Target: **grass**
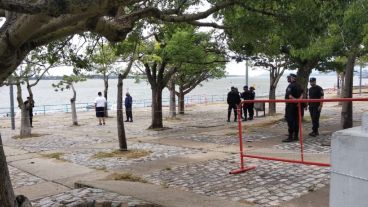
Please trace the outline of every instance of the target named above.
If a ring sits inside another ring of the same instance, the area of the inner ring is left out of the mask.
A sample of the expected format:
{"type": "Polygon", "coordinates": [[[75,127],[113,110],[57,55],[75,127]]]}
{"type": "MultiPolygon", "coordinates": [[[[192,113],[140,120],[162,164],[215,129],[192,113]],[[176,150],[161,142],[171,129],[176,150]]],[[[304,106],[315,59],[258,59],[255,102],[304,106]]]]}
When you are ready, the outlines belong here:
{"type": "Polygon", "coordinates": [[[228,136],[234,136],[238,135],[238,132],[229,132],[224,135],[228,136]]]}
{"type": "Polygon", "coordinates": [[[134,175],[131,173],[126,172],[124,173],[114,173],[108,176],[107,179],[114,180],[123,180],[127,181],[136,182],[146,183],[148,182],[144,179],[138,176],[134,175]]]}
{"type": "Polygon", "coordinates": [[[60,152],[59,152],[56,152],[52,153],[42,154],[43,157],[51,158],[64,161],[64,160],[66,160],[61,157],[65,154],[60,152]]]}
{"type": "Polygon", "coordinates": [[[162,131],[167,130],[172,128],[167,127],[157,128],[153,128],[149,127],[148,130],[157,131],[162,131]]]}
{"type": "Polygon", "coordinates": [[[14,139],[22,139],[29,138],[40,137],[48,134],[42,134],[34,133],[29,136],[22,136],[18,135],[11,137],[14,139]]]}
{"type": "Polygon", "coordinates": [[[134,149],[132,150],[124,151],[116,150],[109,152],[99,152],[92,156],[92,158],[97,159],[109,158],[114,157],[121,157],[125,158],[130,159],[138,158],[147,156],[152,153],[152,151],[146,150],[140,150],[134,149]]]}
{"type": "Polygon", "coordinates": [[[177,117],[166,117],[165,120],[168,121],[178,121],[183,120],[181,118],[177,117]]]}
{"type": "Polygon", "coordinates": [[[169,186],[166,182],[162,181],[161,180],[160,185],[164,188],[169,188],[169,186]]]}

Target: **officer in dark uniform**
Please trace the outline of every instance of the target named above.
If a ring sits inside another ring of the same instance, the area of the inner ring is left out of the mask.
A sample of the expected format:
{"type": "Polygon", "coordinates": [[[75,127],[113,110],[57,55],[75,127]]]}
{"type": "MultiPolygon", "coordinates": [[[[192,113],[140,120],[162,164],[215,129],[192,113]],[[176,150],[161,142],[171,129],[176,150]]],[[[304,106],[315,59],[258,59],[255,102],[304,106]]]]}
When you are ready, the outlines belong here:
{"type": "MultiPolygon", "coordinates": [[[[249,116],[249,120],[252,120],[254,116],[254,103],[250,103],[248,108],[249,116]]],[[[250,89],[250,100],[255,100],[255,91],[254,93],[255,88],[252,86],[248,89],[250,89]]]]}
{"type": "MultiPolygon", "coordinates": [[[[290,75],[288,75],[287,78],[287,82],[289,83],[286,89],[285,95],[285,99],[288,99],[287,94],[288,89],[290,85],[291,79],[290,75]]],[[[287,112],[288,104],[290,103],[286,103],[285,106],[285,117],[284,115],[285,121],[287,121],[287,112]]]]}
{"type": "MultiPolygon", "coordinates": [[[[243,93],[241,93],[241,98],[244,100],[251,100],[251,94],[250,90],[249,90],[247,85],[246,84],[243,88],[243,93]]],[[[248,107],[250,103],[243,104],[243,108],[242,106],[244,116],[243,121],[247,121],[248,117],[247,119],[247,113],[249,109],[249,107],[248,107]]],[[[251,112],[249,110],[249,116],[251,112]]]]}
{"type": "MultiPolygon", "coordinates": [[[[313,137],[318,136],[319,134],[318,127],[319,129],[319,120],[323,102],[310,102],[309,105],[309,110],[312,122],[312,131],[309,135],[313,137]]],[[[316,78],[312,77],[311,79],[310,77],[310,84],[311,86],[308,91],[308,95],[309,99],[324,99],[324,93],[322,88],[316,84],[316,78]]]]}
{"type": "MultiPolygon", "coordinates": [[[[298,138],[299,128],[298,103],[287,103],[286,111],[286,115],[288,126],[288,138],[283,140],[283,142],[289,142],[296,141],[300,138],[298,138]]],[[[287,88],[285,96],[286,99],[300,99],[302,94],[302,89],[300,85],[296,82],[296,77],[298,77],[294,74],[290,74],[290,83],[288,87],[287,88]]]]}
{"type": "Polygon", "coordinates": [[[231,112],[233,109],[234,111],[234,122],[238,121],[237,120],[237,107],[240,103],[241,101],[240,96],[238,91],[235,87],[231,87],[231,91],[229,92],[227,96],[228,110],[228,117],[227,122],[230,122],[231,112]]]}

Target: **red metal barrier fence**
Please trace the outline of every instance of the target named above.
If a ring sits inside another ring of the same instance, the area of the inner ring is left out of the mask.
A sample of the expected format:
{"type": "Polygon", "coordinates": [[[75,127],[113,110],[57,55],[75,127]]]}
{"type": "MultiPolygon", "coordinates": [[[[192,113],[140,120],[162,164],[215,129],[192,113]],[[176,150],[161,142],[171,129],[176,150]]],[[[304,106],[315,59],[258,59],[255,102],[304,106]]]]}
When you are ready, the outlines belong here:
{"type": "Polygon", "coordinates": [[[326,166],[330,166],[330,163],[310,162],[304,160],[304,154],[303,135],[301,103],[322,102],[347,102],[360,101],[364,101],[368,102],[368,98],[338,98],[336,99],[298,99],[276,100],[250,100],[242,101],[237,110],[238,116],[241,116],[241,109],[243,104],[250,103],[270,103],[272,102],[277,103],[281,102],[286,103],[298,103],[299,132],[300,154],[300,160],[286,159],[274,157],[261,156],[255,155],[249,155],[245,154],[243,147],[243,139],[242,141],[243,133],[242,122],[241,118],[238,118],[239,146],[240,144],[240,169],[230,171],[230,174],[236,174],[244,172],[256,168],[255,166],[249,167],[245,166],[245,157],[262,159],[267,160],[279,161],[286,162],[303,164],[308,165],[326,166]]]}

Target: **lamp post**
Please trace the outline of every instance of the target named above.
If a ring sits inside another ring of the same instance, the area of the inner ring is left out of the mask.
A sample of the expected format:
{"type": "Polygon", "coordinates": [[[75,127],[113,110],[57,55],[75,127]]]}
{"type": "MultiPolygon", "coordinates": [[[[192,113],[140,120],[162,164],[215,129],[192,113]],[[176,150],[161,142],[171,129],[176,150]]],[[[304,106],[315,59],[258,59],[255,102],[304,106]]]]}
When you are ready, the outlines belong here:
{"type": "Polygon", "coordinates": [[[245,70],[245,84],[248,85],[248,61],[246,58],[245,63],[245,67],[246,65],[245,70]]]}
{"type": "Polygon", "coordinates": [[[10,91],[10,110],[11,124],[12,130],[15,130],[15,121],[14,106],[14,99],[13,84],[11,81],[9,84],[10,89],[9,87],[10,91]]]}
{"type": "Polygon", "coordinates": [[[361,62],[360,67],[360,73],[359,88],[359,93],[361,96],[362,92],[362,71],[363,65],[361,62]]]}

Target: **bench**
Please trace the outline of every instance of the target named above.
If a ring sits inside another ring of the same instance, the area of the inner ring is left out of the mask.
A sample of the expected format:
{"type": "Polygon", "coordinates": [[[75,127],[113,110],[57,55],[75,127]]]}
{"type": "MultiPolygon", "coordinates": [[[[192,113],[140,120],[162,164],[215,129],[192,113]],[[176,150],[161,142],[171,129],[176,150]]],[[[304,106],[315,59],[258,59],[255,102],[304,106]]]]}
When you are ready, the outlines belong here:
{"type": "Polygon", "coordinates": [[[256,112],[256,117],[258,117],[258,113],[259,111],[263,111],[264,115],[263,113],[264,118],[266,115],[265,110],[266,112],[265,108],[266,109],[264,101],[263,103],[259,102],[255,102],[257,103],[254,103],[254,109],[256,112]]]}

